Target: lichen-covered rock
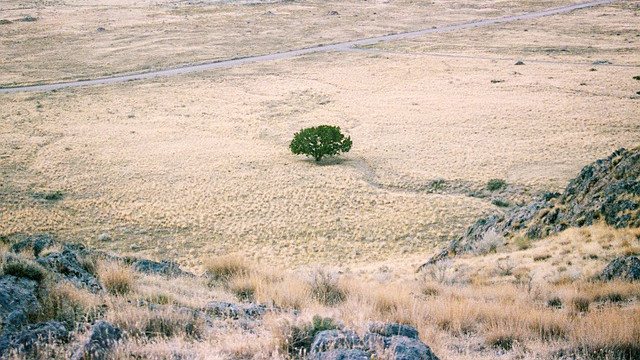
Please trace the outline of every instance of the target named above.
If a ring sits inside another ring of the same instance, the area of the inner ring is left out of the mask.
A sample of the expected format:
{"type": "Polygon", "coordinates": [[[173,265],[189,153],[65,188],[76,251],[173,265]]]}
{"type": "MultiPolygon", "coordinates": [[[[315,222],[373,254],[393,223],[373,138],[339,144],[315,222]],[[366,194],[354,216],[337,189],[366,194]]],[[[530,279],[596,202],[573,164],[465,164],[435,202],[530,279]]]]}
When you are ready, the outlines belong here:
{"type": "Polygon", "coordinates": [[[362,346],[363,344],[358,335],[354,331],[332,330],[325,330],[317,333],[314,338],[311,347],[310,353],[318,353],[336,349],[348,349],[362,346]]]}
{"type": "Polygon", "coordinates": [[[166,261],[158,262],[150,260],[142,259],[134,259],[131,264],[133,268],[137,271],[147,274],[153,274],[173,277],[189,275],[189,276],[193,276],[193,274],[184,271],[180,269],[179,264],[174,262],[166,261]]]}
{"type": "Polygon", "coordinates": [[[618,280],[631,281],[640,281],[640,259],[634,256],[620,256],[611,261],[605,268],[602,273],[598,275],[597,279],[604,281],[618,280]]]}
{"type": "Polygon", "coordinates": [[[0,357],[11,352],[18,354],[27,354],[31,353],[39,346],[54,343],[65,343],[69,341],[69,333],[61,323],[53,321],[49,322],[43,323],[28,326],[30,327],[17,333],[3,333],[0,337],[0,357]]]}
{"type": "Polygon", "coordinates": [[[588,226],[601,219],[607,224],[616,228],[629,227],[640,227],[640,147],[631,150],[621,149],[614,152],[607,158],[598,160],[582,169],[579,175],[570,181],[562,194],[552,193],[545,194],[529,205],[518,208],[506,216],[493,216],[479,220],[466,230],[464,235],[451,241],[449,245],[421,266],[418,270],[450,256],[470,251],[479,240],[490,230],[501,236],[507,236],[515,232],[524,231],[529,238],[539,238],[562,231],[569,227],[588,226]]]}
{"type": "Polygon", "coordinates": [[[81,266],[81,265],[78,261],[76,253],[66,247],[62,252],[56,252],[48,254],[48,255],[37,260],[39,264],[62,277],[68,280],[78,287],[84,287],[94,293],[101,291],[102,287],[96,278],[81,266]]]}
{"type": "Polygon", "coordinates": [[[204,311],[220,317],[239,318],[239,317],[254,318],[261,316],[269,309],[264,305],[249,303],[240,305],[223,301],[211,301],[204,307],[204,311]]]}
{"type": "Polygon", "coordinates": [[[429,347],[418,339],[410,338],[403,336],[391,336],[391,343],[389,348],[390,358],[394,360],[438,360],[438,358],[434,355],[429,347]]]}
{"type": "Polygon", "coordinates": [[[122,331],[108,322],[99,319],[92,327],[87,337],[77,348],[70,360],[104,360],[109,358],[109,355],[112,349],[122,338],[122,331]]]}
{"type": "Polygon", "coordinates": [[[0,276],[0,323],[5,331],[16,331],[21,329],[26,323],[26,318],[27,314],[35,313],[41,308],[36,296],[37,282],[29,279],[16,277],[9,275],[0,276]]]}
{"type": "Polygon", "coordinates": [[[340,349],[336,350],[332,350],[324,352],[317,353],[312,355],[309,359],[318,360],[371,360],[371,356],[367,353],[361,350],[355,349],[340,349]]]}
{"type": "Polygon", "coordinates": [[[44,235],[35,235],[37,236],[30,237],[24,240],[13,245],[9,250],[15,253],[21,252],[26,250],[30,250],[36,258],[39,256],[42,251],[54,245],[55,241],[51,237],[44,235]]]}
{"type": "Polygon", "coordinates": [[[395,335],[404,336],[409,338],[418,339],[418,331],[413,327],[409,325],[402,324],[396,323],[392,323],[374,322],[369,325],[369,332],[372,333],[381,335],[385,337],[389,337],[395,335]]]}

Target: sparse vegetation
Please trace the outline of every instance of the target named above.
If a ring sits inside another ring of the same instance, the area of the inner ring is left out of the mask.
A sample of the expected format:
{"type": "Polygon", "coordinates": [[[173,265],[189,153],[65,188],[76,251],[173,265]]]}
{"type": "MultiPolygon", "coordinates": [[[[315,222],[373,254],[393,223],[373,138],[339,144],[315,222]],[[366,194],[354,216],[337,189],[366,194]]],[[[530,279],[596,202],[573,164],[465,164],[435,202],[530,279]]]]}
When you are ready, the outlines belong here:
{"type": "Polygon", "coordinates": [[[487,190],[492,191],[496,191],[502,189],[506,186],[506,184],[505,180],[501,179],[490,179],[487,183],[487,187],[486,185],[487,190]]]}
{"type": "Polygon", "coordinates": [[[127,267],[114,263],[103,263],[98,269],[98,277],[106,290],[114,295],[125,295],[129,293],[134,289],[136,281],[134,271],[127,267]]]}
{"type": "Polygon", "coordinates": [[[341,132],[339,127],[326,125],[320,125],[320,126],[303,129],[296,133],[289,147],[293,154],[302,154],[313,157],[317,163],[324,157],[328,157],[347,152],[351,149],[352,143],[350,137],[345,137],[341,132]]]}
{"type": "Polygon", "coordinates": [[[31,260],[21,258],[14,256],[12,256],[6,259],[2,267],[2,273],[8,275],[12,275],[17,277],[21,277],[40,282],[44,280],[47,274],[46,270],[41,266],[31,260]]]}

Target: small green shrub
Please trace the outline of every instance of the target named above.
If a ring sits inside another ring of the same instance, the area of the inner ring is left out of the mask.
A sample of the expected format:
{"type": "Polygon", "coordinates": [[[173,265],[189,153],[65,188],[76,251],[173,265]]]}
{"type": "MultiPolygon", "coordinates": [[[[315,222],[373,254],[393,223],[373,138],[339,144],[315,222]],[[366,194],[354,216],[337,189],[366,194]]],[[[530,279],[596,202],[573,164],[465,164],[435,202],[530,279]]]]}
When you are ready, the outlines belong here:
{"type": "Polygon", "coordinates": [[[492,201],[492,204],[499,207],[508,207],[511,205],[507,202],[499,199],[496,199],[492,201]]]}
{"type": "Polygon", "coordinates": [[[636,80],[640,80],[640,75],[636,75],[638,76],[634,76],[633,79],[636,80]]]}
{"type": "Polygon", "coordinates": [[[572,300],[573,308],[578,312],[584,313],[589,311],[590,301],[589,299],[582,297],[577,297],[572,300]]]}
{"type": "Polygon", "coordinates": [[[547,302],[547,306],[553,308],[561,308],[562,306],[562,301],[559,297],[555,296],[550,298],[549,298],[547,302]]]}
{"type": "Polygon", "coordinates": [[[284,328],[284,337],[282,345],[283,350],[294,356],[307,355],[310,349],[313,339],[317,333],[326,330],[333,330],[339,328],[332,318],[323,318],[319,316],[314,316],[311,322],[303,322],[299,324],[295,324],[285,323],[284,328]]]}
{"type": "Polygon", "coordinates": [[[330,273],[322,271],[317,271],[314,275],[311,284],[311,296],[323,305],[332,306],[341,303],[346,300],[347,294],[346,290],[342,289],[335,278],[330,273]]]}
{"type": "Polygon", "coordinates": [[[487,187],[486,185],[487,190],[492,191],[500,190],[506,186],[506,184],[505,180],[501,179],[492,179],[487,182],[487,187]]]}
{"type": "Polygon", "coordinates": [[[514,243],[518,250],[525,250],[530,248],[531,246],[531,239],[521,236],[519,236],[514,239],[514,243]]]}
{"type": "Polygon", "coordinates": [[[290,149],[294,155],[302,154],[313,157],[316,161],[320,161],[324,156],[334,156],[341,152],[346,153],[351,149],[352,143],[350,137],[345,137],[341,132],[339,127],[326,125],[319,125],[321,126],[303,129],[294,134],[294,138],[290,144],[290,149]]]}

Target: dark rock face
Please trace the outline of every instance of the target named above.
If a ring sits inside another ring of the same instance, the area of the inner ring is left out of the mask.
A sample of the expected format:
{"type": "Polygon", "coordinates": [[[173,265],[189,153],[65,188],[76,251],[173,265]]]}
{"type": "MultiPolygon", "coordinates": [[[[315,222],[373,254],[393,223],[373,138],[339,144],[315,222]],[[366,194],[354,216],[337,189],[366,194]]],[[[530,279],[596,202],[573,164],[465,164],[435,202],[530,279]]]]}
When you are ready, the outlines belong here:
{"type": "Polygon", "coordinates": [[[25,240],[15,244],[9,250],[15,253],[21,252],[27,250],[31,250],[36,258],[37,258],[42,251],[56,243],[51,237],[44,235],[35,235],[37,236],[30,237],[25,240]]]}
{"type": "Polygon", "coordinates": [[[93,325],[87,338],[77,349],[71,358],[71,360],[104,360],[108,359],[109,354],[111,350],[122,338],[122,331],[108,322],[100,320],[93,325]]]}
{"type": "Polygon", "coordinates": [[[316,360],[369,360],[371,359],[370,355],[365,352],[361,350],[355,349],[350,349],[346,350],[342,349],[340,350],[333,350],[325,352],[317,353],[310,357],[311,359],[316,360]]]}
{"type": "Polygon", "coordinates": [[[369,327],[369,332],[365,334],[362,342],[357,334],[351,331],[337,330],[327,330],[316,333],[310,351],[310,359],[335,360],[385,359],[398,360],[438,360],[429,347],[418,339],[418,331],[411,326],[394,323],[373,322],[369,327]]]}
{"type": "Polygon", "coordinates": [[[470,227],[462,237],[452,240],[450,244],[417,270],[422,270],[426,266],[456,254],[468,252],[490,229],[500,235],[505,236],[524,230],[529,238],[539,238],[562,231],[569,227],[588,226],[601,219],[611,226],[619,228],[626,227],[640,227],[640,147],[631,150],[621,149],[614,152],[607,158],[598,160],[582,169],[579,175],[570,181],[562,194],[554,193],[545,194],[531,204],[518,208],[505,217],[493,216],[479,220],[470,227]]]}
{"type": "Polygon", "coordinates": [[[68,280],[78,287],[84,287],[92,292],[96,293],[102,290],[102,287],[96,278],[84,269],[78,261],[75,252],[67,248],[60,252],[51,253],[44,257],[37,260],[38,263],[44,267],[68,280]]]}
{"type": "Polygon", "coordinates": [[[634,256],[620,256],[609,263],[597,278],[599,280],[606,281],[617,280],[632,281],[640,281],[640,259],[634,256]]]}
{"type": "Polygon", "coordinates": [[[391,357],[396,360],[432,360],[437,359],[428,346],[416,339],[399,336],[391,336],[391,344],[389,348],[391,357]]]}
{"type": "Polygon", "coordinates": [[[349,349],[362,346],[362,342],[357,334],[351,331],[333,330],[325,330],[317,333],[314,338],[311,348],[310,353],[317,353],[335,349],[349,349]]]}
{"type": "Polygon", "coordinates": [[[35,312],[40,309],[40,305],[36,297],[37,282],[24,278],[20,278],[9,275],[0,277],[0,323],[5,331],[17,331],[27,324],[27,315],[35,312]]]}
{"type": "Polygon", "coordinates": [[[0,356],[11,351],[20,354],[27,354],[31,353],[40,345],[57,342],[61,343],[65,343],[69,341],[69,333],[60,322],[50,321],[52,322],[41,323],[29,326],[28,328],[17,333],[4,333],[0,338],[0,356]]]}
{"type": "Polygon", "coordinates": [[[395,323],[389,323],[375,322],[370,324],[369,329],[370,333],[378,334],[384,337],[388,337],[396,335],[402,336],[410,338],[417,339],[418,337],[418,331],[414,327],[407,325],[395,323]]]}

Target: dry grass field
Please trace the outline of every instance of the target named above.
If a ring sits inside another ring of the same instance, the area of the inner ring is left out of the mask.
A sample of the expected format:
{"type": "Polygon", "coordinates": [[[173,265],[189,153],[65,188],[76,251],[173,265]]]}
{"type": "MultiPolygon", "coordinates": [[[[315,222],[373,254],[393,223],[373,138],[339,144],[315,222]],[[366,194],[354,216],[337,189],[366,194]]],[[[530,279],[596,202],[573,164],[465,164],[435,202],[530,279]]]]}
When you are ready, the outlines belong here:
{"type": "MultiPolygon", "coordinates": [[[[565,232],[533,242],[516,237],[494,254],[466,255],[417,275],[413,271],[445,243],[482,216],[506,212],[546,191],[560,191],[584,166],[618,148],[640,145],[640,35],[637,28],[640,1],[623,2],[540,19],[406,39],[348,51],[315,54],[180,76],[47,92],[0,94],[0,238],[11,241],[44,232],[63,242],[82,242],[93,248],[157,259],[170,259],[197,273],[214,273],[223,266],[237,266],[247,270],[213,285],[205,277],[168,279],[140,274],[114,264],[97,263],[98,277],[113,294],[99,298],[64,284],[48,284],[51,298],[85,314],[103,308],[105,318],[131,334],[139,333],[159,315],[133,305],[139,300],[199,308],[212,299],[238,301],[239,291],[249,289],[257,302],[301,311],[297,318],[275,313],[258,323],[218,322],[212,329],[172,311],[162,316],[169,328],[184,329],[187,324],[208,333],[197,342],[181,331],[151,341],[134,339],[118,350],[121,357],[140,355],[161,358],[181,354],[188,358],[280,358],[290,329],[316,315],[334,317],[360,332],[371,319],[416,325],[422,339],[442,359],[548,359],[559,351],[608,350],[609,354],[636,346],[640,338],[640,284],[594,283],[587,281],[618,254],[640,254],[638,230],[615,230],[599,225],[565,232]],[[354,140],[351,152],[319,163],[290,154],[288,146],[295,131],[318,124],[336,124],[354,140]],[[325,304],[312,294],[319,280],[346,294],[339,304],[325,304]],[[489,179],[504,179],[509,186],[495,193],[485,190],[489,179]],[[510,203],[507,208],[494,205],[496,199],[510,203]]],[[[567,1],[488,1],[480,3],[453,1],[314,1],[255,2],[109,1],[9,1],[0,3],[0,35],[0,85],[9,86],[119,74],[283,50],[537,10],[574,3],[567,1]],[[37,21],[19,21],[30,15],[37,21]]],[[[0,274],[7,247],[0,240],[0,274]]]]}
{"type": "MultiPolygon", "coordinates": [[[[640,87],[637,67],[533,63],[517,67],[510,61],[343,52],[312,54],[296,58],[186,76],[42,93],[3,95],[0,99],[2,109],[1,140],[0,234],[10,236],[47,232],[65,240],[82,240],[96,247],[117,251],[132,251],[158,258],[171,258],[193,267],[210,254],[239,253],[273,264],[301,265],[311,263],[362,264],[408,256],[425,259],[441,242],[458,235],[481,215],[506,211],[483,198],[468,196],[494,178],[504,178],[513,188],[499,196],[512,203],[526,201],[541,191],[558,190],[586,164],[620,147],[637,146],[640,110],[635,93],[640,87]],[[323,123],[337,124],[354,139],[354,149],[346,156],[318,165],[290,154],[287,147],[293,133],[303,127],[323,123]],[[445,189],[432,191],[433,180],[444,179],[445,189]],[[112,241],[98,242],[100,233],[109,233],[112,241]]],[[[619,12],[627,19],[636,15],[637,7],[612,5],[583,12],[619,12]]],[[[602,44],[617,37],[618,22],[610,22],[613,31],[600,31],[602,44]]],[[[567,24],[551,17],[537,20],[537,28],[567,24]]],[[[591,26],[606,26],[598,17],[584,16],[575,23],[594,22],[591,26]]],[[[472,29],[453,34],[472,38],[488,30],[472,29]]],[[[564,46],[560,37],[549,36],[548,46],[564,46]]],[[[523,43],[538,36],[533,30],[520,37],[523,43]]],[[[575,30],[575,41],[588,36],[587,31],[575,30]]],[[[467,54],[475,56],[478,48],[471,48],[467,54]]]]}
{"type": "Polygon", "coordinates": [[[310,46],[458,23],[543,9],[580,2],[575,0],[518,1],[490,0],[472,4],[453,0],[420,1],[403,0],[297,1],[223,0],[213,1],[147,0],[138,1],[112,0],[107,1],[65,0],[44,1],[40,0],[9,0],[0,3],[0,19],[12,22],[0,25],[0,86],[19,85],[111,75],[287,50],[310,46]],[[21,21],[30,18],[36,21],[21,21]]]}

